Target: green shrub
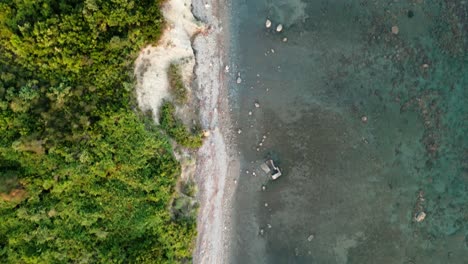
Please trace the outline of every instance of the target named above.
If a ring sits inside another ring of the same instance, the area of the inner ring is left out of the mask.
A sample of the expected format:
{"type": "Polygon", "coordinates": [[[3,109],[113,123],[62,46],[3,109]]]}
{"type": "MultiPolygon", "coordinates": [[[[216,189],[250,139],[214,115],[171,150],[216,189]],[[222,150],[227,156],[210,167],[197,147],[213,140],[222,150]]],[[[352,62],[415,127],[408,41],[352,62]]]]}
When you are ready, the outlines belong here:
{"type": "Polygon", "coordinates": [[[181,104],[182,104],[186,103],[188,98],[187,91],[187,90],[183,82],[181,73],[180,68],[177,64],[173,63],[171,63],[168,69],[168,75],[170,87],[172,93],[174,97],[176,103],[181,104]]]}
{"type": "Polygon", "coordinates": [[[195,197],[196,193],[196,187],[195,182],[191,181],[193,180],[189,180],[185,182],[184,181],[181,187],[181,192],[186,195],[190,197],[195,197]]]}
{"type": "Polygon", "coordinates": [[[182,146],[193,149],[201,147],[203,143],[203,136],[202,132],[198,129],[191,133],[190,133],[180,119],[175,118],[175,107],[170,101],[165,101],[162,105],[160,111],[160,124],[162,129],[173,139],[182,146]]]}
{"type": "Polygon", "coordinates": [[[182,223],[195,224],[196,222],[196,218],[199,205],[198,204],[193,198],[181,194],[174,199],[172,207],[173,218],[178,222],[182,223]]]}

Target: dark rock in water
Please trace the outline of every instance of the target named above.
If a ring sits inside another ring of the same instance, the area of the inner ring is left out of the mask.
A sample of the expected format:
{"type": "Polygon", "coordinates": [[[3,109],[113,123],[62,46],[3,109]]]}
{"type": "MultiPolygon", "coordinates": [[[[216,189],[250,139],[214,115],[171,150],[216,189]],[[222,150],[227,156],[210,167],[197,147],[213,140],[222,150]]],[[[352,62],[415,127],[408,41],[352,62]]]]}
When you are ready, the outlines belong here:
{"type": "Polygon", "coordinates": [[[412,18],[414,16],[414,12],[411,10],[409,10],[407,14],[408,18],[412,18]]]}

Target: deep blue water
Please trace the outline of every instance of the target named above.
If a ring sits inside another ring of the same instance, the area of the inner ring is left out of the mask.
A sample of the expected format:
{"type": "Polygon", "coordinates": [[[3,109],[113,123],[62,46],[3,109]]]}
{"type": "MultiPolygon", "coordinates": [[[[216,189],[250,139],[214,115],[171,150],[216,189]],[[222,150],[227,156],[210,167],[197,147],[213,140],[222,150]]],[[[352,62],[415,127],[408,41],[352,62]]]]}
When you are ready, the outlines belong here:
{"type": "Polygon", "coordinates": [[[231,5],[231,62],[232,82],[230,86],[233,121],[242,132],[238,137],[242,166],[235,196],[235,218],[232,263],[468,263],[468,2],[451,0],[441,1],[415,0],[401,1],[299,0],[235,0],[231,5]],[[273,158],[284,172],[282,177],[273,182],[259,168],[266,158],[273,158]],[[423,221],[417,222],[414,217],[423,212],[427,215],[423,221]],[[265,29],[266,17],[272,21],[273,28],[265,29]],[[279,22],[285,28],[279,33],[273,30],[279,22]],[[398,34],[392,33],[392,26],[398,26],[398,34]],[[235,83],[238,72],[242,80],[240,84],[235,83]]]}

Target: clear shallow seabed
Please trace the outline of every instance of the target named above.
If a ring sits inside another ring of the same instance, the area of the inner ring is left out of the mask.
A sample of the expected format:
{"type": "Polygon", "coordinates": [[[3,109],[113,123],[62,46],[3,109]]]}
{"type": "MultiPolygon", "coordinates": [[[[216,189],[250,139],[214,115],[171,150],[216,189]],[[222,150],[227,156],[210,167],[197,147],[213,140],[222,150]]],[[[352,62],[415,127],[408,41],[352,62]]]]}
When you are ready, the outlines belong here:
{"type": "Polygon", "coordinates": [[[231,8],[231,60],[236,67],[231,67],[230,99],[235,126],[243,131],[237,136],[242,165],[235,198],[232,263],[468,263],[468,2],[451,0],[441,1],[415,0],[411,1],[287,0],[235,0],[231,8]],[[273,182],[261,173],[259,164],[269,157],[275,158],[285,175],[273,182]],[[420,211],[428,215],[418,224],[413,218],[420,211]],[[281,34],[273,31],[279,22],[285,26],[281,34]],[[267,16],[273,23],[272,30],[264,28],[267,16]],[[240,84],[235,83],[238,71],[242,80],[240,84]],[[398,26],[398,34],[392,34],[392,26],[398,26]],[[368,118],[367,123],[360,121],[364,115],[368,118]],[[257,100],[260,108],[253,106],[257,100]]]}

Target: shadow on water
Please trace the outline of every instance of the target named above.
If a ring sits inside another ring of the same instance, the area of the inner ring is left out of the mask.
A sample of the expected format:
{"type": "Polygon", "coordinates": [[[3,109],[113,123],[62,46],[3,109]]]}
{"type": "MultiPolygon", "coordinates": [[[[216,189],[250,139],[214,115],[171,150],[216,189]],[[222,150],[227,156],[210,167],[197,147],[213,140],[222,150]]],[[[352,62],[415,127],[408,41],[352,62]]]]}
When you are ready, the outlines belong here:
{"type": "Polygon", "coordinates": [[[232,84],[233,118],[242,131],[238,138],[242,159],[242,166],[235,202],[235,220],[232,257],[232,263],[468,263],[468,94],[468,4],[461,1],[380,1],[244,0],[232,4],[232,59],[242,77],[242,84],[232,84]],[[266,157],[274,157],[285,175],[272,183],[259,167],[266,157]],[[279,22],[285,26],[280,34],[273,30],[279,22]],[[264,28],[267,17],[274,23],[271,29],[264,28]],[[415,217],[424,212],[426,217],[418,223],[415,217]]]}

